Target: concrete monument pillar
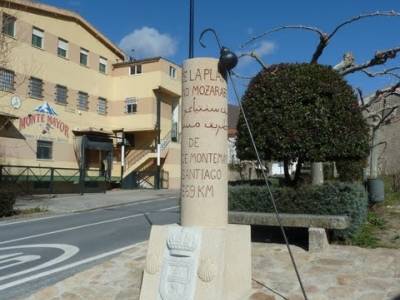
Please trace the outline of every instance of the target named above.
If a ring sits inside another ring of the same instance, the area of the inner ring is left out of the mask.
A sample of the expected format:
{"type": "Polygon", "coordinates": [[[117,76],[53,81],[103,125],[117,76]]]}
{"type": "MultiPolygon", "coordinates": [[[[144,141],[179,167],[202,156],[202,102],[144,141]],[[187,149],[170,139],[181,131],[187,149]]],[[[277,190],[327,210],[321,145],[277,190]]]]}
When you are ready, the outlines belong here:
{"type": "Polygon", "coordinates": [[[218,71],[218,60],[207,58],[185,60],[183,67],[182,82],[182,141],[181,180],[181,201],[182,209],[181,222],[182,226],[226,227],[228,220],[227,171],[227,142],[228,138],[227,131],[228,127],[227,94],[227,85],[225,80],[218,71]]]}
{"type": "Polygon", "coordinates": [[[227,164],[227,122],[228,118],[227,103],[227,83],[218,70],[218,60],[210,58],[195,58],[184,61],[182,80],[182,106],[181,209],[181,225],[152,226],[145,268],[141,290],[140,300],[240,300],[247,299],[251,292],[251,253],[250,226],[228,225],[227,164]]]}

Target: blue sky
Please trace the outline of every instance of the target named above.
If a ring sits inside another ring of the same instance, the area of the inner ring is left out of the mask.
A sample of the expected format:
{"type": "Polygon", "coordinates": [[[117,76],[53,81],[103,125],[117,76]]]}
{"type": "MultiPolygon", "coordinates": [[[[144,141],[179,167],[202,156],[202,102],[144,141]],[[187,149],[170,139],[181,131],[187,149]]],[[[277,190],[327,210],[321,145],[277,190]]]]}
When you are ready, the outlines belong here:
{"type": "MultiPolygon", "coordinates": [[[[214,40],[208,35],[205,42],[210,46],[206,49],[201,48],[197,41],[200,32],[207,27],[213,27],[219,34],[223,44],[237,51],[242,43],[246,41],[252,36],[280,25],[299,24],[315,26],[329,32],[340,22],[361,13],[390,10],[400,11],[400,2],[396,0],[338,0],[332,1],[310,0],[297,1],[293,0],[268,1],[258,0],[236,1],[220,0],[196,0],[196,35],[195,56],[217,56],[218,52],[214,40]]],[[[110,1],[100,0],[43,0],[42,2],[72,10],[79,13],[115,43],[127,49],[135,48],[134,57],[140,57],[160,54],[178,63],[182,63],[188,52],[188,18],[189,0],[149,0],[143,1],[121,0],[110,1]]],[[[353,53],[358,63],[370,59],[376,50],[382,50],[400,46],[400,17],[383,17],[363,20],[347,27],[334,38],[319,62],[325,64],[334,65],[340,61],[343,54],[349,50],[353,53]]],[[[250,48],[259,50],[263,55],[263,60],[268,64],[284,62],[309,62],[318,40],[317,36],[311,33],[299,31],[286,31],[270,35],[268,39],[261,40],[250,48]]],[[[391,78],[371,79],[361,74],[346,76],[353,87],[361,87],[366,94],[394,82],[391,78]]],[[[250,62],[243,62],[236,71],[244,75],[254,75],[260,67],[250,62]]],[[[392,62],[387,66],[400,65],[400,57],[392,62]]],[[[246,83],[243,80],[240,84],[242,90],[246,83]]]]}

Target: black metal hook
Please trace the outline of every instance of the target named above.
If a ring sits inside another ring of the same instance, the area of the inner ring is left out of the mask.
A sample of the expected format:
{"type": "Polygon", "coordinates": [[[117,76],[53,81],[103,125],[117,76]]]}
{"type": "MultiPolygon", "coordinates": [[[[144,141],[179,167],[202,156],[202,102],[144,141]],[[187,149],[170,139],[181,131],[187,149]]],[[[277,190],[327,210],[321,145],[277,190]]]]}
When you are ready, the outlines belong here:
{"type": "Polygon", "coordinates": [[[214,33],[213,34],[216,40],[220,51],[219,66],[219,70],[225,79],[228,73],[236,66],[238,62],[238,58],[235,53],[228,48],[221,45],[221,43],[217,33],[216,32],[213,28],[206,28],[208,29],[203,30],[199,38],[199,42],[202,47],[206,49],[206,45],[202,42],[203,36],[208,32],[214,33]]]}
{"type": "Polygon", "coordinates": [[[220,40],[217,33],[216,32],[213,28],[208,28],[204,30],[203,30],[199,38],[199,42],[202,47],[205,48],[206,48],[206,46],[202,41],[204,35],[208,32],[209,32],[213,33],[218,45],[219,49],[223,48],[222,47],[220,41],[220,40]]]}

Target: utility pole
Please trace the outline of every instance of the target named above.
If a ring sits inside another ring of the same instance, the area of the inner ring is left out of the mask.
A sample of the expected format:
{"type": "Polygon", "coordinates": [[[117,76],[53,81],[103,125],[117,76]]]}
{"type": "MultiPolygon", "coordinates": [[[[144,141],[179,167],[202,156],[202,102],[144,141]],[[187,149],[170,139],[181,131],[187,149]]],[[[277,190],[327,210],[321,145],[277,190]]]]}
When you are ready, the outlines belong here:
{"type": "Polygon", "coordinates": [[[156,100],[157,98],[157,111],[156,132],[157,136],[156,141],[157,160],[156,158],[157,167],[155,179],[155,183],[154,188],[156,189],[160,189],[161,187],[161,136],[161,102],[160,95],[157,95],[156,100]]]}
{"type": "Polygon", "coordinates": [[[194,0],[190,0],[190,12],[189,37],[189,58],[193,58],[194,56],[194,4],[194,0]]]}

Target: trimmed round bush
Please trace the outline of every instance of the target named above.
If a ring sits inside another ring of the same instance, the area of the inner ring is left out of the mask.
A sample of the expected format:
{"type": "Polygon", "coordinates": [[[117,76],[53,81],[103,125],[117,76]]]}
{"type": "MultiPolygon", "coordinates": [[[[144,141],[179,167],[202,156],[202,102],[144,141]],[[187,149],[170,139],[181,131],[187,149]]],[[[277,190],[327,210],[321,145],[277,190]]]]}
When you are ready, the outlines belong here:
{"type": "Polygon", "coordinates": [[[364,160],[358,160],[356,161],[338,161],[336,162],[336,166],[339,176],[339,180],[342,181],[348,182],[361,181],[363,180],[363,169],[364,169],[366,165],[366,161],[364,160]]]}
{"type": "MultiPolygon", "coordinates": [[[[277,208],[280,213],[327,215],[347,215],[350,219],[350,228],[343,230],[333,230],[333,236],[338,239],[346,239],[350,238],[356,234],[361,226],[365,221],[367,216],[368,204],[367,194],[363,186],[360,184],[337,182],[328,182],[322,185],[306,185],[296,189],[287,187],[272,187],[272,192],[276,200],[277,208]]],[[[273,213],[274,211],[267,187],[249,186],[234,186],[229,188],[229,209],[235,211],[258,212],[273,213]]]]}
{"type": "Polygon", "coordinates": [[[8,216],[12,214],[13,212],[13,207],[15,203],[16,197],[15,193],[14,193],[10,191],[0,190],[0,217],[8,216]]]}

